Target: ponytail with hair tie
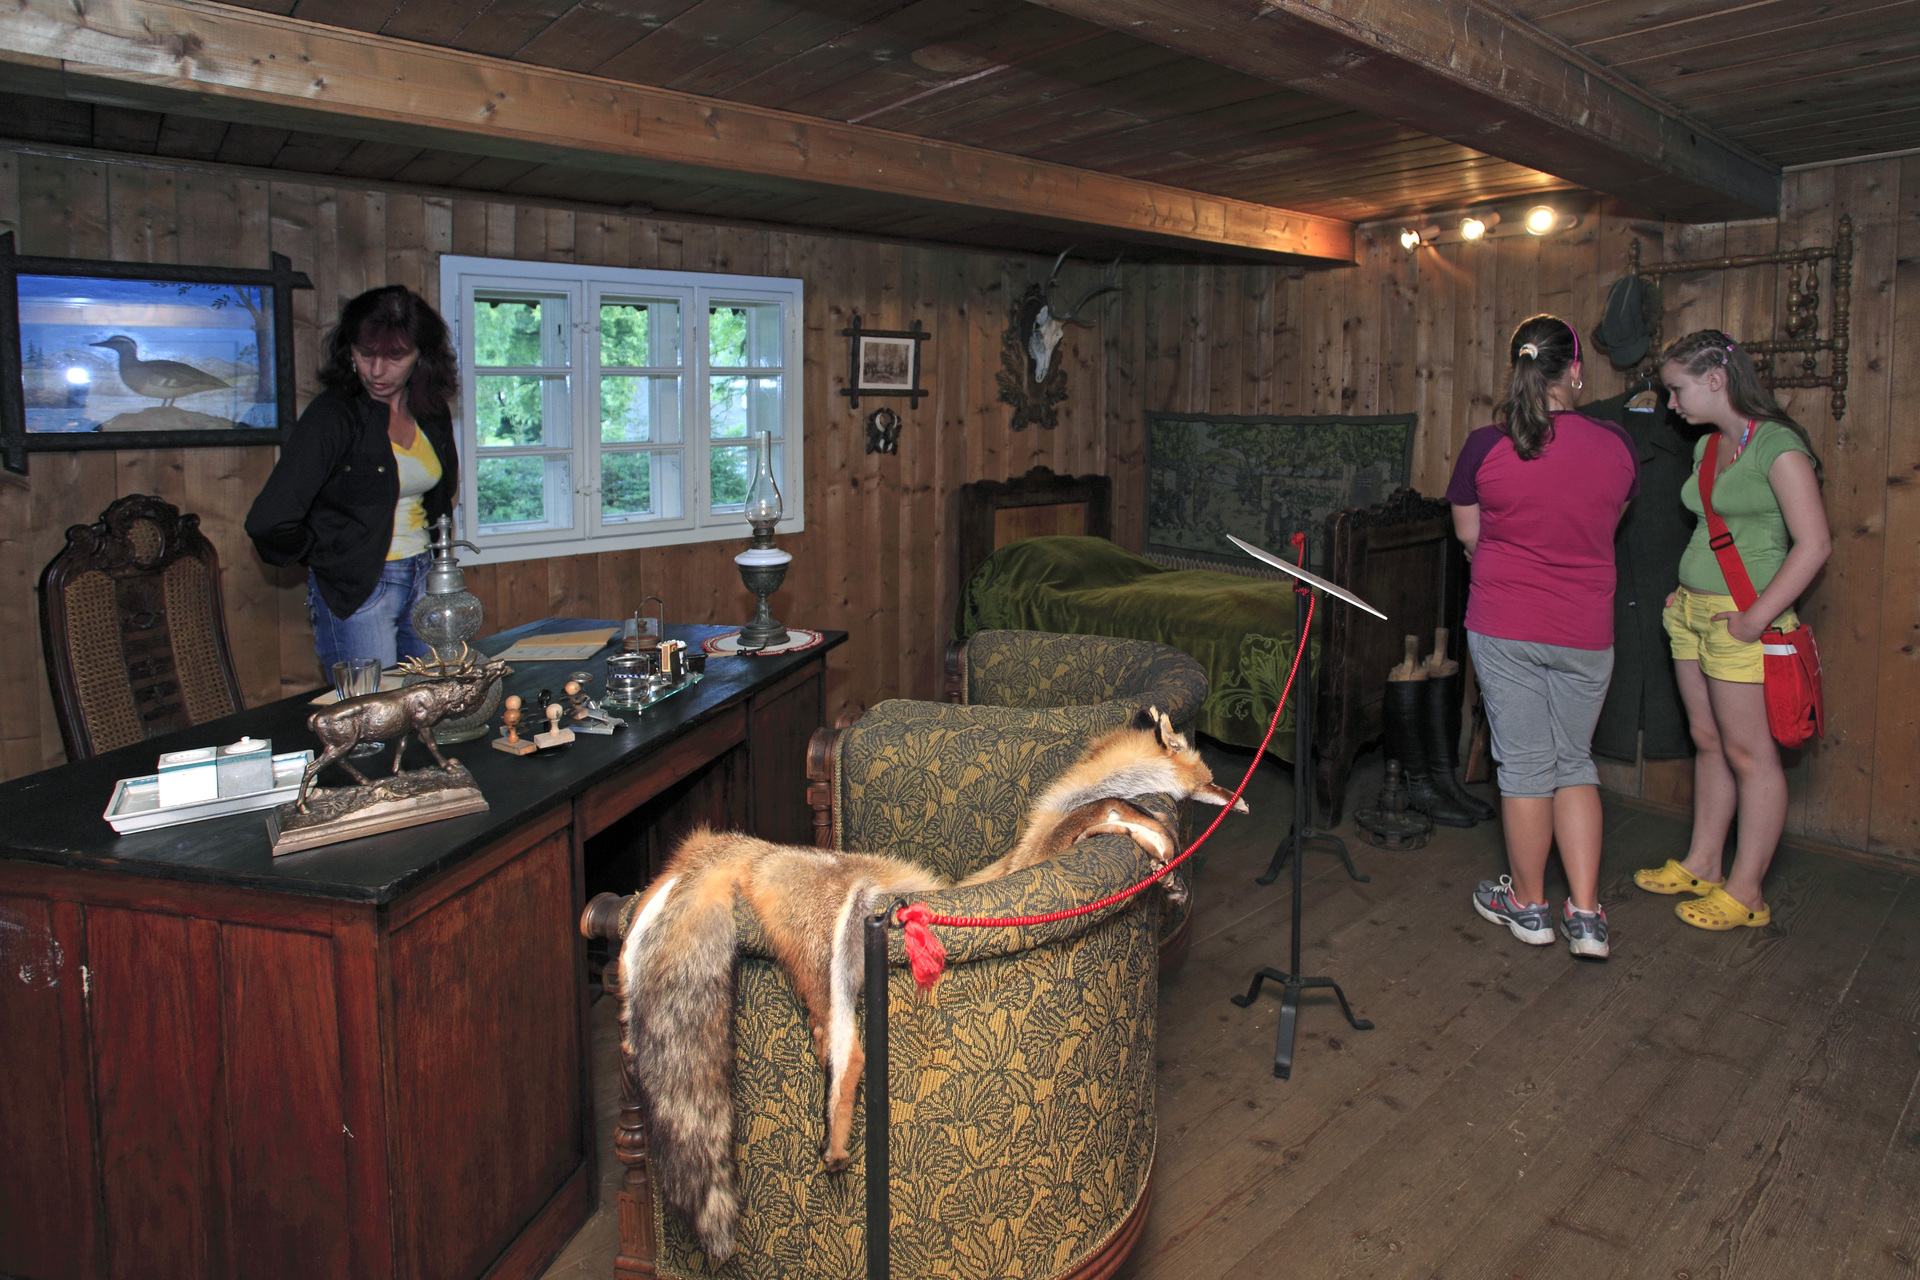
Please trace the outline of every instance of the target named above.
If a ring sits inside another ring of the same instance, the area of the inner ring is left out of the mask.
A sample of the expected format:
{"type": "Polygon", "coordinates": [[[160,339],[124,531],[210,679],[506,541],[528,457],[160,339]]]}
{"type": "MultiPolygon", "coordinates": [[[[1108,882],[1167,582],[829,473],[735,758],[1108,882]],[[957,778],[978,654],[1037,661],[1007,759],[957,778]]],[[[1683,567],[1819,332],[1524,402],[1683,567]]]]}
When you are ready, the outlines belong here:
{"type": "Polygon", "coordinates": [[[1515,330],[1510,341],[1511,380],[1508,398],[1498,407],[1499,420],[1523,461],[1537,458],[1553,437],[1549,389],[1565,376],[1570,366],[1579,358],[1578,338],[1570,325],[1555,316],[1541,313],[1522,322],[1515,330]]]}

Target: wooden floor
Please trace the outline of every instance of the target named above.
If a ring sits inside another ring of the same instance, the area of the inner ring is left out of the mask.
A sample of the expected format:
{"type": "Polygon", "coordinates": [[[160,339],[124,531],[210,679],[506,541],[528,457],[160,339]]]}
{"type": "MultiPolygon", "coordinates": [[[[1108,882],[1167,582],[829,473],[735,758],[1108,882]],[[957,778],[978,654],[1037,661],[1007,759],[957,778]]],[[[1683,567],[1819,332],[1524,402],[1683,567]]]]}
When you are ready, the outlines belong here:
{"type": "MultiPolygon", "coordinates": [[[[1771,927],[1710,935],[1679,923],[1668,900],[1635,890],[1629,872],[1685,852],[1685,822],[1610,805],[1601,892],[1613,926],[1613,958],[1603,965],[1573,961],[1562,944],[1532,949],[1474,915],[1467,897],[1475,882],[1505,869],[1497,825],[1442,833],[1421,852],[1394,855],[1354,845],[1367,884],[1349,881],[1331,855],[1309,854],[1304,937],[1306,971],[1336,977],[1374,1032],[1350,1030],[1329,995],[1303,1004],[1293,1080],[1271,1076],[1278,992],[1245,1011],[1228,1003],[1261,965],[1286,966],[1289,885],[1254,886],[1290,809],[1286,774],[1264,767],[1248,792],[1255,816],[1224,824],[1200,876],[1196,942],[1181,973],[1162,982],[1157,1196],[1128,1280],[1187,1280],[1192,1277],[1532,1277],[1574,1280],[1802,1280],[1920,1275],[1920,883],[1808,852],[1782,851],[1768,884],[1771,927]]],[[[612,1276],[612,1011],[600,1001],[597,1070],[604,1138],[602,1208],[547,1276],[612,1276]]],[[[1215,752],[1217,775],[1237,780],[1247,757],[1215,752]]],[[[1378,788],[1378,757],[1353,787],[1363,804],[1378,788]]]]}

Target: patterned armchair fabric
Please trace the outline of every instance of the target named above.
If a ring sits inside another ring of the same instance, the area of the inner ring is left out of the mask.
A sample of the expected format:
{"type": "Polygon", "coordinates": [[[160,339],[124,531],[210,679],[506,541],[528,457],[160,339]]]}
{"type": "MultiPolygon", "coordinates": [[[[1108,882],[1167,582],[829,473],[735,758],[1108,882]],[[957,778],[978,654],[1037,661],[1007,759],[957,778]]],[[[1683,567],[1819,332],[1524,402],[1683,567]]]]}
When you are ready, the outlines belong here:
{"type": "MultiPolygon", "coordinates": [[[[1064,1276],[1106,1249],[1122,1248],[1145,1211],[1156,1135],[1153,1111],[1158,891],[1149,891],[1095,914],[1031,928],[938,929],[949,956],[945,976],[930,994],[917,992],[896,932],[891,955],[893,1274],[975,1280],[1064,1276]]],[[[666,1276],[811,1277],[856,1280],[864,1274],[864,1163],[829,1176],[819,1166],[824,1084],[803,1011],[749,909],[736,913],[741,946],[735,1017],[737,1146],[744,1194],[736,1254],[714,1271],[683,1224],[655,1202],[659,1273],[666,1276]]],[[[1009,849],[1031,796],[1079,757],[1088,739],[1126,716],[1116,705],[1061,712],[904,702],[883,704],[838,736],[835,833],[850,847],[884,850],[958,877],[1009,849]]],[[[1109,836],[1086,841],[1058,859],[993,883],[927,895],[936,912],[994,917],[1041,914],[1098,900],[1139,880],[1144,861],[1132,842],[1109,836]]],[[[857,1153],[864,1138],[864,1089],[853,1136],[857,1153]]]]}
{"type": "Polygon", "coordinates": [[[969,705],[1051,708],[1120,700],[1132,707],[1159,706],[1183,732],[1190,732],[1195,718],[1208,693],[1208,678],[1202,665],[1183,651],[1157,642],[1102,636],[1014,630],[981,630],[966,642],[961,658],[959,701],[969,705]]]}

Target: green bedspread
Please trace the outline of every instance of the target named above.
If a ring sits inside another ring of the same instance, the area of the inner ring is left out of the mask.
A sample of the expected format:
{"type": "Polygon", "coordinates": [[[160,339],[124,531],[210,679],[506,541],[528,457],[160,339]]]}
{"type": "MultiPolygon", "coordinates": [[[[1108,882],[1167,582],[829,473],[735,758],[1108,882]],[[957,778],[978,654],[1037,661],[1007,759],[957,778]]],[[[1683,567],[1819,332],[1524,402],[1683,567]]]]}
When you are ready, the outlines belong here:
{"type": "MultiPolygon", "coordinates": [[[[1283,687],[1294,650],[1295,597],[1290,585],[1213,571],[1169,570],[1096,537],[1035,537],[1008,544],[992,553],[963,588],[955,622],[955,639],[965,639],[981,629],[1016,629],[1113,636],[1162,642],[1188,652],[1206,668],[1211,686],[1195,727],[1223,743],[1257,747],[1283,687]]],[[[1283,759],[1292,760],[1292,709],[1290,705],[1268,750],[1283,759]]],[[[1316,618],[1313,660],[1318,666],[1320,622],[1316,618]]]]}

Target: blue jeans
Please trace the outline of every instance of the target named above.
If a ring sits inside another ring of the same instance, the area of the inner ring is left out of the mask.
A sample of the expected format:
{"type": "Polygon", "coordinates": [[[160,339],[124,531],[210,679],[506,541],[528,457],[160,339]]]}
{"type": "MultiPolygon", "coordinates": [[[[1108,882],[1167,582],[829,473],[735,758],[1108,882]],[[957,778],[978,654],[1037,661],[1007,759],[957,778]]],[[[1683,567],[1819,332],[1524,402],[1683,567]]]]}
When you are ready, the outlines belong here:
{"type": "Polygon", "coordinates": [[[387,562],[372,594],[351,616],[336,618],[325,601],[310,570],[309,579],[309,615],[323,680],[331,680],[331,664],[353,658],[378,657],[384,669],[407,657],[431,657],[431,648],[413,633],[410,611],[424,593],[429,556],[424,553],[406,559],[387,562]]]}

